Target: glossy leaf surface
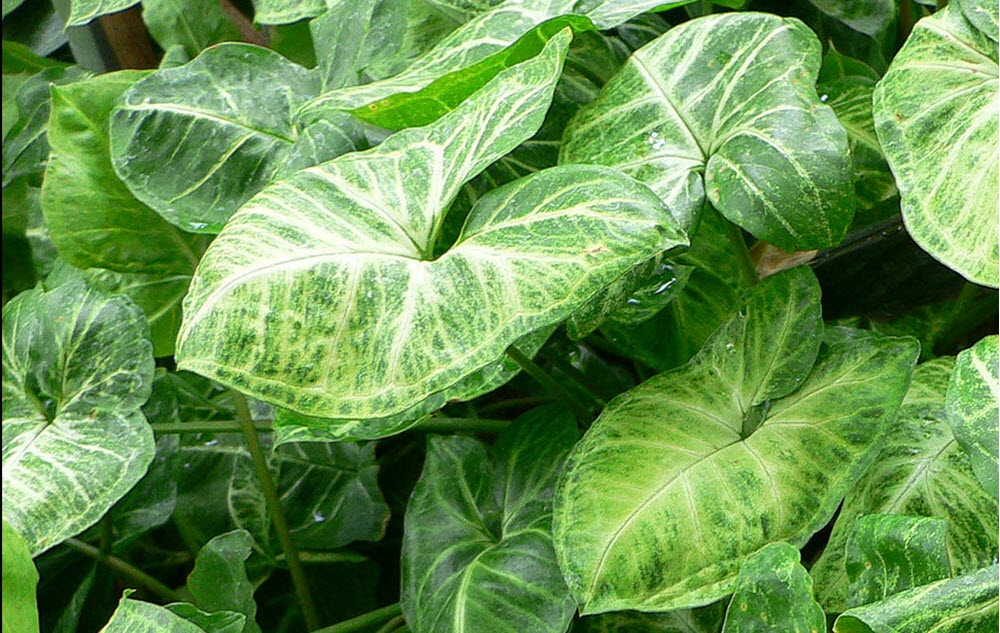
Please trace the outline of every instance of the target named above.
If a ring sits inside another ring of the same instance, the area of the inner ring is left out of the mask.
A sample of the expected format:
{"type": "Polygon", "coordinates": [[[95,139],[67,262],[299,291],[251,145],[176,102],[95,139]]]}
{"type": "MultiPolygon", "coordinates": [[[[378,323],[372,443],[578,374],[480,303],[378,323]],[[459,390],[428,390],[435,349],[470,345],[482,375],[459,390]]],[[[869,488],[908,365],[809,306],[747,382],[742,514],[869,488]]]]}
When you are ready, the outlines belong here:
{"type": "Polygon", "coordinates": [[[316,93],[317,83],[311,73],[270,50],[246,44],[224,43],[204,52],[187,65],[157,71],[128,89],[111,116],[110,130],[112,162],[116,172],[136,197],[162,215],[166,220],[187,231],[216,233],[236,209],[269,182],[288,156],[300,133],[292,125],[293,109],[316,93]]]}
{"type": "Polygon", "coordinates": [[[85,288],[82,283],[72,283],[47,292],[40,289],[25,292],[8,303],[3,310],[3,517],[23,535],[34,556],[91,526],[143,476],[154,453],[152,433],[140,408],[149,395],[153,371],[153,356],[144,317],[137,307],[124,297],[108,297],[85,288]]]}
{"type": "Polygon", "coordinates": [[[84,25],[99,17],[124,10],[139,3],[140,0],[73,0],[70,4],[71,9],[66,25],[68,27],[84,25]]]}
{"type": "Polygon", "coordinates": [[[996,287],[998,283],[998,164],[1000,96],[997,43],[970,25],[956,3],[918,22],[908,39],[874,92],[875,127],[900,191],[904,221],[911,236],[926,252],[975,283],[996,287]]]}
{"type": "Polygon", "coordinates": [[[998,497],[998,448],[996,440],[998,436],[998,401],[1000,397],[998,338],[994,334],[983,339],[958,355],[946,396],[947,417],[955,438],[968,455],[972,468],[984,489],[994,497],[998,497]]]}
{"type": "Polygon", "coordinates": [[[192,622],[164,607],[124,597],[107,625],[101,629],[101,633],[212,633],[192,622]]]}
{"type": "Polygon", "coordinates": [[[960,577],[943,580],[897,594],[883,601],[852,609],[838,617],[834,626],[834,633],[923,633],[929,631],[940,633],[992,633],[998,625],[998,567],[994,565],[960,577]]]}
{"type": "Polygon", "coordinates": [[[854,607],[880,601],[902,591],[950,577],[951,568],[946,541],[947,523],[944,519],[882,514],[871,514],[857,518],[847,538],[845,557],[845,564],[848,577],[848,606],[854,607]]]}
{"type": "Polygon", "coordinates": [[[858,516],[878,513],[936,517],[947,520],[948,549],[954,571],[959,574],[967,573],[991,563],[997,555],[997,500],[979,486],[966,455],[953,436],[945,414],[945,394],[954,364],[951,358],[941,358],[919,365],[915,371],[912,383],[896,418],[890,422],[885,443],[876,461],[847,496],[826,548],[811,569],[820,603],[830,612],[839,613],[847,609],[848,581],[844,558],[848,534],[858,516]]]}
{"type": "Polygon", "coordinates": [[[65,259],[79,268],[95,267],[134,273],[193,273],[201,246],[196,238],[183,233],[134,197],[116,175],[111,163],[108,135],[110,113],[122,93],[148,73],[137,71],[124,71],[99,76],[85,82],[52,87],[52,111],[48,132],[49,143],[52,148],[42,190],[42,207],[51,238],[65,259]]]}
{"type": "Polygon", "coordinates": [[[565,632],[576,608],[556,563],[551,534],[552,495],[565,455],[577,438],[576,421],[569,413],[550,407],[528,412],[502,434],[492,459],[480,442],[466,437],[431,437],[425,467],[407,507],[403,554],[403,608],[410,626],[416,633],[443,632],[565,632]]]}
{"type": "Polygon", "coordinates": [[[798,549],[787,543],[771,543],[748,557],[741,567],[736,583],[734,594],[728,609],[722,633],[767,633],[773,631],[783,631],[809,633],[824,633],[826,626],[823,610],[813,599],[811,578],[801,563],[798,549]]]}
{"type": "Polygon", "coordinates": [[[240,40],[240,32],[226,14],[221,5],[213,2],[206,3],[198,0],[143,0],[143,20],[152,36],[164,51],[173,46],[181,46],[189,58],[194,58],[204,49],[211,45],[226,41],[240,40]]]}
{"type": "Polygon", "coordinates": [[[684,23],[636,52],[604,89],[596,101],[581,111],[566,129],[560,161],[567,163],[597,163],[616,167],[648,184],[665,202],[685,229],[692,229],[706,200],[731,220],[756,236],[789,251],[830,246],[842,240],[853,214],[851,166],[846,135],[831,109],[820,101],[814,86],[820,63],[820,43],[802,23],[765,14],[743,13],[705,17],[684,23]]]}
{"type": "Polygon", "coordinates": [[[883,338],[848,329],[829,329],[816,357],[819,334],[818,291],[813,274],[801,267],[764,279],[688,365],[657,376],[612,401],[571,453],[557,496],[554,523],[555,542],[561,565],[583,613],[622,609],[657,611],[704,604],[730,593],[744,558],[771,542],[783,540],[801,545],[831,517],[844,494],[872,459],[884,432],[883,420],[892,417],[902,398],[919,350],[912,340],[883,338]]]}
{"type": "Polygon", "coordinates": [[[552,93],[569,33],[553,38],[540,56],[505,71],[467,102],[432,125],[399,133],[369,152],[342,157],[273,185],[239,213],[206,253],[187,299],[177,355],[181,366],[240,389],[253,396],[307,415],[346,419],[386,417],[418,407],[437,408],[446,398],[442,392],[496,361],[521,337],[559,322],[583,301],[651,254],[687,243],[655,196],[639,183],[604,168],[573,166],[543,171],[494,191],[476,203],[455,246],[431,261],[445,208],[464,182],[536,131],[552,93]]]}

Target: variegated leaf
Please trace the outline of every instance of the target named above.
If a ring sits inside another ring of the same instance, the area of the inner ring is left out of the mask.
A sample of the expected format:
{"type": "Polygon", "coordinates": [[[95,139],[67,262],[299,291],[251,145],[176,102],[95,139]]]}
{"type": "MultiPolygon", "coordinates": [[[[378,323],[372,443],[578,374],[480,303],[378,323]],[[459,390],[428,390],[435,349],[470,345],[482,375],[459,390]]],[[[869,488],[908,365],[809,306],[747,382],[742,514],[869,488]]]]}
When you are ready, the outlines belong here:
{"type": "Polygon", "coordinates": [[[140,310],[125,297],[108,297],[87,289],[81,281],[46,292],[39,288],[14,297],[3,309],[3,518],[21,533],[34,556],[93,525],[141,478],[154,456],[153,435],[140,408],[149,396],[153,373],[153,360],[146,322],[140,310]]]}
{"type": "Polygon", "coordinates": [[[941,11],[919,21],[874,92],[874,115],[877,134],[900,190],[904,222],[910,235],[929,254],[975,283],[997,287],[1000,262],[1000,239],[998,235],[998,174],[1000,98],[1000,72],[997,43],[971,25],[955,2],[941,11]]]}
{"type": "Polygon", "coordinates": [[[814,87],[820,64],[820,44],[810,30],[797,20],[756,13],[731,13],[700,18],[680,25],[638,51],[605,87],[598,99],[579,113],[566,129],[561,157],[563,163],[595,163],[617,167],[650,185],[662,198],[685,229],[694,229],[702,205],[708,200],[725,216],[758,237],[789,251],[832,246],[842,239],[853,214],[852,175],[846,135],[831,109],[820,101],[814,87]]]}
{"type": "Polygon", "coordinates": [[[998,433],[1000,398],[1000,354],[998,350],[998,337],[994,335],[986,337],[973,346],[958,355],[956,365],[949,384],[945,402],[948,420],[955,438],[968,455],[972,468],[983,487],[995,499],[1000,493],[998,482],[998,433]]]}
{"type": "MultiPolygon", "coordinates": [[[[567,31],[553,38],[539,56],[502,72],[477,94],[432,125],[395,134],[372,151],[348,156],[303,171],[265,190],[233,218],[202,260],[187,300],[177,356],[181,366],[302,414],[333,419],[382,418],[418,407],[437,409],[463,379],[498,362],[507,348],[523,336],[555,325],[596,292],[651,254],[687,243],[655,196],[643,185],[606,168],[574,166],[545,170],[496,190],[476,202],[455,245],[435,259],[444,212],[464,182],[536,132],[549,102],[571,34],[567,31]]],[[[418,410],[410,419],[385,426],[381,434],[399,431],[420,416],[418,410]]]]}

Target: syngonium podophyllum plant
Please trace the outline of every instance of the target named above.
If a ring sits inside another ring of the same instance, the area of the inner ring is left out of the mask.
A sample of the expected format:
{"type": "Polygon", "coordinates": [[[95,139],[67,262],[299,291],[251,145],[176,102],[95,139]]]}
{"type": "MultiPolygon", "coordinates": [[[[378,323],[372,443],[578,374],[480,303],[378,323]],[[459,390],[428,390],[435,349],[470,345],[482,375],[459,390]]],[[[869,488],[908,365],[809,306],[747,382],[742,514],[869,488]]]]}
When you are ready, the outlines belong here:
{"type": "Polygon", "coordinates": [[[139,1],[4,1],[3,630],[208,633],[322,631],[504,632],[995,631],[997,626],[997,275],[998,21],[995,3],[955,0],[937,9],[907,0],[769,2],[329,0],[259,0],[249,3],[141,0],[141,17],[162,55],[158,69],[112,71],[83,26],[139,1]]]}

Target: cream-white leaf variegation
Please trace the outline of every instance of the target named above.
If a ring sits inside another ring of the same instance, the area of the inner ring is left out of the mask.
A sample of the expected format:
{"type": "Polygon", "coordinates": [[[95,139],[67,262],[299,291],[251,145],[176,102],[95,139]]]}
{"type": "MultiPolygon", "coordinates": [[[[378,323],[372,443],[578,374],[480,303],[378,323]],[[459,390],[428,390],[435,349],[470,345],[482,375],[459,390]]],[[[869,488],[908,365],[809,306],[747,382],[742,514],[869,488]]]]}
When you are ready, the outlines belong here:
{"type": "Polygon", "coordinates": [[[538,56],[505,70],[455,110],[429,126],[399,132],[371,151],[348,155],[298,173],[265,189],[234,216],[207,252],[193,280],[178,343],[178,365],[300,414],[329,419],[332,426],[361,418],[388,418],[406,410],[414,414],[366,435],[385,435],[408,427],[424,409],[440,407],[454,386],[470,398],[462,379],[498,363],[509,346],[525,336],[558,323],[599,290],[651,255],[688,242],[659,200],[648,188],[610,168],[575,166],[547,169],[490,192],[475,204],[456,243],[437,258],[437,242],[447,207],[464,183],[536,132],[548,107],[571,35],[567,30],[552,38],[538,56]]]}

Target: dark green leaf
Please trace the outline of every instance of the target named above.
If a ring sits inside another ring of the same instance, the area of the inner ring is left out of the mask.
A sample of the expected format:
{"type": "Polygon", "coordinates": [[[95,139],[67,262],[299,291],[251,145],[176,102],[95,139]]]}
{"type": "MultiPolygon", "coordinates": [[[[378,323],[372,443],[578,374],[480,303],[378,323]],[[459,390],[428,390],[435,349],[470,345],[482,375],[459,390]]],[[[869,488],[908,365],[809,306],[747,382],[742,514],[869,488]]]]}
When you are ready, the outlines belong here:
{"type": "Polygon", "coordinates": [[[253,596],[254,588],[248,580],[244,562],[251,555],[253,539],[249,533],[243,530],[236,530],[215,537],[202,548],[197,557],[194,568],[188,578],[187,586],[197,607],[208,612],[229,611],[245,615],[246,619],[242,631],[246,633],[261,633],[255,621],[256,607],[253,596]]]}
{"type": "Polygon", "coordinates": [[[409,624],[416,633],[445,632],[565,632],[575,609],[556,562],[551,533],[552,494],[565,456],[577,437],[576,422],[570,413],[549,407],[527,413],[501,435],[492,460],[481,443],[461,436],[430,438],[426,466],[407,507],[403,549],[403,609],[409,624]]]}

